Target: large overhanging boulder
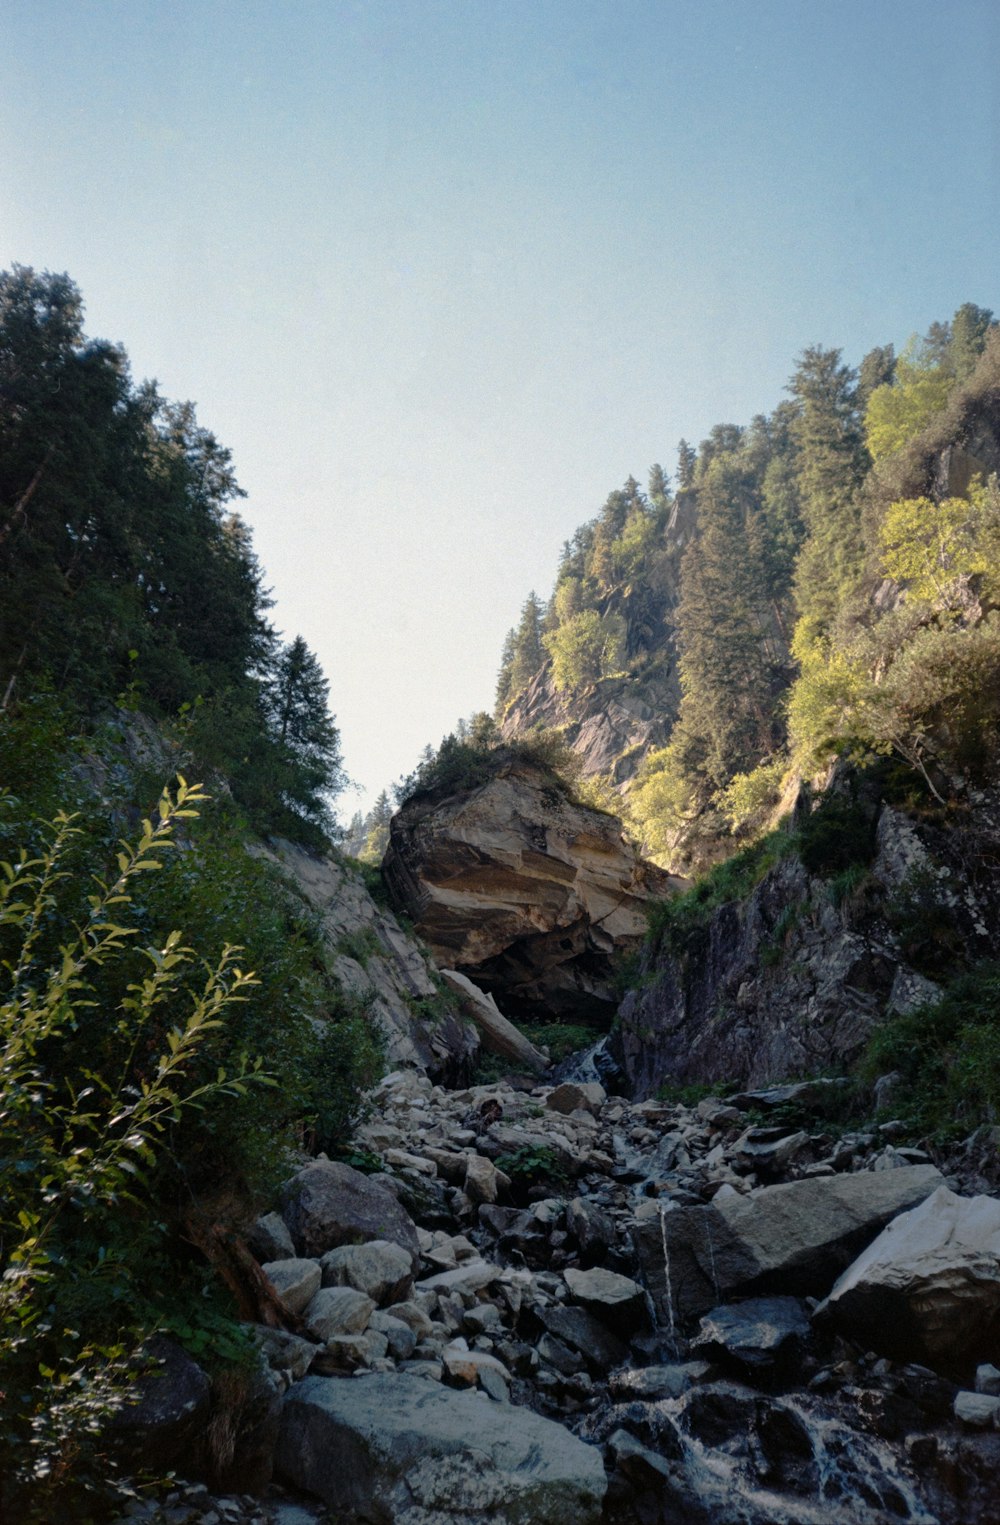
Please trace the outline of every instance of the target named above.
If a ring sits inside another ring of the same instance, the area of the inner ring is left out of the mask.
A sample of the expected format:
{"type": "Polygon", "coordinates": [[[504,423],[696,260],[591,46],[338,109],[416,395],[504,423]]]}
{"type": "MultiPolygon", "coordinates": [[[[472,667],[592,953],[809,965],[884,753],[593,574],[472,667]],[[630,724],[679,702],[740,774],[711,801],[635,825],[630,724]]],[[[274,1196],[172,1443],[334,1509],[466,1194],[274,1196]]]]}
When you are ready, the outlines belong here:
{"type": "Polygon", "coordinates": [[[411,798],[393,820],[382,872],[395,903],[408,915],[440,966],[460,970],[498,998],[501,1008],[516,1016],[544,1014],[611,1019],[614,1010],[613,967],[618,952],[635,948],[646,933],[646,904],[669,893],[671,877],[639,858],[623,838],[618,818],[570,800],[553,776],[537,765],[518,760],[503,763],[494,777],[469,790],[448,794],[425,792],[411,798]]]}

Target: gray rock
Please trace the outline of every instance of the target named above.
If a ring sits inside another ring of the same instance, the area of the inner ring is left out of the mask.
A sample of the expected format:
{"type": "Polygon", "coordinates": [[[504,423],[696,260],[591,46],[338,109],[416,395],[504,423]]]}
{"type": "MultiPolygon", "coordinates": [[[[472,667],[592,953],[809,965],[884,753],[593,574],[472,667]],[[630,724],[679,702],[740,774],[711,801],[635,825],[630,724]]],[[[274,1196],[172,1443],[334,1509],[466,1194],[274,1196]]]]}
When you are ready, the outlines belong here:
{"type": "Polygon", "coordinates": [[[466,1167],[464,1181],[464,1189],[471,1202],[478,1204],[492,1204],[496,1202],[500,1187],[501,1178],[509,1183],[509,1178],[505,1177],[488,1158],[477,1154],[469,1154],[466,1159],[466,1167]]]}
{"type": "Polygon", "coordinates": [[[1000,1397],[1000,1370],[994,1364],[984,1363],[977,1368],[975,1379],[975,1389],[977,1393],[1000,1397]]]}
{"type": "Polygon", "coordinates": [[[678,1398],[694,1384],[705,1379],[712,1369],[706,1360],[658,1365],[645,1368],[631,1368],[615,1373],[609,1381],[609,1393],[617,1402],[650,1401],[678,1398]]]}
{"type": "Polygon", "coordinates": [[[133,1381],[127,1394],[125,1403],[110,1416],[109,1429],[114,1445],[131,1465],[167,1468],[193,1449],[208,1413],[210,1404],[210,1381],[204,1371],[178,1346],[164,1337],[156,1336],[144,1347],[152,1366],[133,1381]]]}
{"type": "Polygon", "coordinates": [[[413,1285],[412,1264],[410,1254],[398,1244],[385,1240],[377,1240],[365,1244],[340,1246],[326,1253],[320,1262],[323,1286],[346,1285],[364,1293],[379,1305],[403,1301],[407,1298],[413,1285]]]}
{"type": "Polygon", "coordinates": [[[721,1350],[750,1368],[764,1368],[795,1359],[810,1336],[811,1328],[803,1303],[789,1296],[749,1299],[740,1303],[717,1308],[702,1318],[699,1335],[692,1345],[694,1351],[708,1354],[721,1350]]]}
{"type": "Polygon", "coordinates": [[[826,1294],[835,1278],[893,1217],[923,1200],[944,1183],[938,1171],[928,1166],[911,1166],[879,1173],[867,1172],[806,1179],[760,1189],[746,1196],[720,1192],[709,1205],[679,1208],[665,1213],[662,1219],[637,1223],[632,1233],[647,1285],[654,1299],[661,1328],[672,1329],[677,1321],[707,1312],[725,1299],[777,1293],[801,1296],[826,1294]]]}
{"type": "Polygon", "coordinates": [[[402,1320],[382,1311],[376,1311],[371,1318],[369,1329],[384,1334],[388,1342],[388,1352],[395,1360],[407,1360],[413,1355],[417,1342],[417,1336],[414,1330],[402,1320]]]}
{"type": "MultiPolygon", "coordinates": [[[[973,1368],[978,1358],[1000,1359],[1000,1200],[984,1196],[960,1198],[943,1185],[918,1206],[898,1216],[840,1277],[821,1311],[849,1335],[864,1339],[873,1349],[903,1359],[916,1359],[949,1374],[973,1368]]],[[[905,1173],[900,1168],[872,1179],[893,1180],[905,1173]]]]}
{"type": "Polygon", "coordinates": [[[289,1482],[319,1496],[340,1511],[353,1511],[364,1519],[401,1525],[476,1525],[487,1518],[499,1525],[598,1525],[607,1484],[600,1453],[560,1426],[523,1408],[506,1407],[502,1424],[490,1423],[485,1398],[444,1388],[409,1373],[373,1375],[347,1383],[310,1377],[291,1390],[286,1399],[276,1459],[280,1472],[289,1482]]]}
{"type": "Polygon", "coordinates": [[[575,1111],[582,1111],[597,1116],[607,1099],[603,1086],[596,1082],[588,1083],[564,1082],[553,1090],[546,1099],[546,1106],[551,1110],[567,1116],[575,1111]]]}
{"type": "Polygon", "coordinates": [[[353,1287],[326,1287],[318,1291],[305,1310],[303,1316],[306,1327],[318,1340],[325,1342],[337,1335],[360,1334],[365,1330],[375,1309],[374,1301],[353,1287]]]}
{"type": "Polygon", "coordinates": [[[336,1246],[388,1239],[408,1252],[415,1267],[419,1256],[419,1246],[414,1222],[392,1193],[346,1164],[317,1159],[300,1170],[284,1188],[282,1194],[282,1215],[301,1254],[319,1257],[336,1246]]]}
{"type": "Polygon", "coordinates": [[[954,1406],[954,1415],[959,1422],[972,1429],[986,1429],[1000,1426],[1000,1397],[963,1390],[956,1395],[954,1406]]]}
{"type": "Polygon", "coordinates": [[[248,1247],[260,1263],[279,1261],[295,1257],[295,1248],[285,1222],[277,1212],[270,1212],[257,1219],[246,1235],[248,1247]]]}
{"type": "Polygon", "coordinates": [[[645,1291],[629,1277],[596,1267],[588,1270],[570,1268],[564,1273],[566,1282],[574,1299],[610,1325],[615,1331],[632,1333],[648,1325],[649,1317],[645,1291]]]}
{"type": "Polygon", "coordinates": [[[622,1364],[628,1352],[624,1343],[592,1314],[582,1307],[553,1305],[536,1307],[535,1316],[546,1330],[583,1355],[593,1371],[606,1372],[622,1364]]]}
{"type": "Polygon", "coordinates": [[[317,1352],[318,1347],[309,1341],[282,1329],[271,1328],[256,1324],[252,1329],[253,1336],[263,1353],[265,1361],[272,1370],[287,1373],[293,1381],[301,1380],[307,1373],[317,1352]]]}
{"type": "Polygon", "coordinates": [[[267,1262],[261,1267],[288,1310],[294,1314],[301,1314],[321,1286],[322,1275],[320,1266],[314,1259],[292,1258],[267,1262]]]}
{"type": "Polygon", "coordinates": [[[477,1293],[496,1281],[501,1274],[500,1268],[484,1261],[476,1260],[464,1264],[453,1270],[445,1271],[424,1279],[417,1283],[416,1288],[418,1292],[457,1293],[477,1293]]]}

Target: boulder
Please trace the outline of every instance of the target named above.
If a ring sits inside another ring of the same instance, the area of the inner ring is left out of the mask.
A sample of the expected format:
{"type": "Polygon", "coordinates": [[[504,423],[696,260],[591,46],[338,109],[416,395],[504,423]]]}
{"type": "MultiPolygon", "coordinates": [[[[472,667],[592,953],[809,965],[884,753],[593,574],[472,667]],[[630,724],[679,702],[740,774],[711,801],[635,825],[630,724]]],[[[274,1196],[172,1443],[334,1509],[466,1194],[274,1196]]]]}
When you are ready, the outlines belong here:
{"type": "MultiPolygon", "coordinates": [[[[887,1355],[922,1360],[937,1370],[952,1373],[971,1372],[978,1362],[1000,1360],[1000,1200],[984,1196],[960,1198],[943,1185],[918,1206],[898,1216],[839,1278],[822,1310],[841,1329],[887,1355]]],[[[895,1179],[902,1171],[887,1172],[881,1179],[895,1179]]]]}
{"type": "Polygon", "coordinates": [[[364,1333],[375,1307],[373,1300],[354,1288],[341,1286],[320,1289],[303,1312],[304,1323],[311,1334],[323,1343],[335,1336],[364,1333]]]}
{"type": "Polygon", "coordinates": [[[398,1244],[385,1240],[377,1240],[361,1245],[344,1245],[327,1252],[320,1262],[323,1286],[348,1286],[364,1293],[379,1306],[407,1299],[413,1283],[412,1264],[410,1254],[398,1244]]]}
{"type": "Polygon", "coordinates": [[[167,1469],[190,1455],[196,1448],[210,1409],[211,1385],[208,1376],[182,1348],[162,1336],[155,1336],[146,1344],[145,1353],[151,1365],[131,1382],[122,1406],[113,1412],[108,1423],[113,1446],[128,1464],[145,1468],[167,1469]]]}
{"type": "Polygon", "coordinates": [[[385,1373],[345,1382],[311,1377],[294,1387],[286,1397],[276,1457],[277,1470],[290,1483],[320,1497],[335,1509],[388,1525],[478,1525],[487,1518],[499,1525],[598,1525],[607,1484],[600,1452],[555,1423],[520,1407],[504,1408],[502,1425],[494,1422],[485,1396],[449,1389],[408,1373],[385,1373]]]}
{"type": "Polygon", "coordinates": [[[750,1298],[742,1302],[717,1308],[702,1318],[699,1335],[691,1346],[694,1352],[708,1356],[721,1351],[744,1366],[759,1369],[788,1364],[798,1356],[812,1332],[803,1302],[791,1297],[750,1298]]]}
{"type": "Polygon", "coordinates": [[[555,1088],[546,1099],[547,1108],[563,1115],[568,1115],[575,1111],[584,1111],[596,1117],[607,1099],[606,1091],[599,1083],[593,1082],[586,1083],[564,1082],[555,1088]]]}
{"type": "Polygon", "coordinates": [[[573,1298],[596,1317],[602,1320],[618,1333],[631,1334],[649,1325],[649,1316],[645,1291],[634,1280],[618,1273],[597,1267],[587,1270],[570,1268],[565,1271],[564,1276],[573,1298]]]}
{"type": "Polygon", "coordinates": [[[662,1329],[673,1330],[675,1323],[707,1312],[724,1300],[774,1293],[796,1296],[824,1296],[837,1276],[892,1218],[922,1201],[944,1183],[935,1168],[918,1164],[889,1171],[812,1178],[761,1188],[746,1196],[723,1191],[708,1205],[682,1207],[636,1224],[632,1235],[662,1329]]]}
{"type": "Polygon", "coordinates": [[[301,1313],[321,1286],[322,1274],[319,1263],[315,1259],[292,1258],[266,1262],[261,1268],[286,1308],[293,1314],[301,1313]]]}
{"type": "Polygon", "coordinates": [[[557,1304],[535,1307],[535,1316],[548,1332],[582,1355],[591,1369],[600,1372],[607,1372],[623,1363],[628,1352],[621,1340],[585,1308],[557,1304]]]}
{"type": "Polygon", "coordinates": [[[458,997],[463,1014],[474,1022],[479,1031],[482,1047],[535,1074],[543,1074],[549,1067],[549,1061],[500,1011],[492,995],[483,991],[465,975],[456,970],[445,968],[441,970],[441,977],[458,997]]]}
{"type": "Polygon", "coordinates": [[[408,914],[440,967],[460,970],[488,990],[502,994],[505,1007],[519,1016],[543,1012],[548,1020],[572,1014],[575,1020],[612,1016],[616,1002],[614,966],[618,952],[637,947],[646,933],[646,902],[666,894],[671,880],[660,870],[642,861],[624,839],[616,817],[570,800],[553,775],[535,763],[497,756],[498,772],[477,786],[448,793],[425,791],[410,798],[393,819],[382,872],[395,904],[408,914]]]}
{"type": "Polygon", "coordinates": [[[317,1159],[304,1167],[287,1183],[282,1192],[282,1214],[301,1255],[318,1257],[337,1246],[389,1239],[409,1253],[415,1267],[419,1258],[419,1245],[416,1228],[409,1215],[390,1191],[346,1164],[317,1159]]]}

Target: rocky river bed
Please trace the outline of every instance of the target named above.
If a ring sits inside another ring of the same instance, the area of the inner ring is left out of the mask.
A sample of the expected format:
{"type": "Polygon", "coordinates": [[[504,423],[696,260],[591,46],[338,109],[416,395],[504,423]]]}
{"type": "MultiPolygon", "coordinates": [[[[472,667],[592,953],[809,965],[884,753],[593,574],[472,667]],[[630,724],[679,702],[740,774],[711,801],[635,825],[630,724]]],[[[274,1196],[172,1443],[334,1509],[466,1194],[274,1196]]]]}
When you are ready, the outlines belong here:
{"type": "Polygon", "coordinates": [[[918,1525],[998,1525],[1000,1507],[1000,1199],[995,1194],[996,1137],[981,1134],[941,1169],[891,1121],[850,1132],[826,1120],[840,1105],[837,1082],[817,1082],[683,1105],[608,1097],[600,1083],[513,1081],[448,1091],[410,1070],[384,1079],[357,1134],[354,1164],[320,1158],[303,1165],[250,1235],[250,1245],[288,1312],[287,1327],[256,1331],[268,1370],[255,1428],[238,1443],[233,1476],[260,1485],[272,1466],[280,1490],[225,1498],[174,1494],[169,1521],[370,1521],[404,1525],[597,1525],[815,1525],[908,1520],[918,1525]]]}

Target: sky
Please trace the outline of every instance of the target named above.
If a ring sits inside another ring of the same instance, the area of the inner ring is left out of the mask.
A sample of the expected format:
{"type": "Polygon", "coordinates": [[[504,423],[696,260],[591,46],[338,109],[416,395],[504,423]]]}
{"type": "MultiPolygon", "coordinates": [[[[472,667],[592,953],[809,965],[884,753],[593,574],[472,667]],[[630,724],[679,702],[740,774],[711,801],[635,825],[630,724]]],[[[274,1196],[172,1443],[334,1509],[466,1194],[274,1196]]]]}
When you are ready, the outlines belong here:
{"type": "Polygon", "coordinates": [[[422,748],[492,701],[502,641],[530,589],[550,593],[562,544],[631,473],[643,483],[654,461],[674,469],[677,442],[773,409],[804,347],[839,347],[852,364],[876,344],[904,341],[969,300],[1000,311],[1000,9],[993,0],[501,0],[0,0],[0,263],[69,272],[85,295],[88,333],[124,344],[136,379],[156,378],[166,397],[196,402],[200,422],[230,448],[281,631],[304,636],[327,672],[347,770],[359,787],[342,800],[347,814],[413,767],[422,748]]]}

